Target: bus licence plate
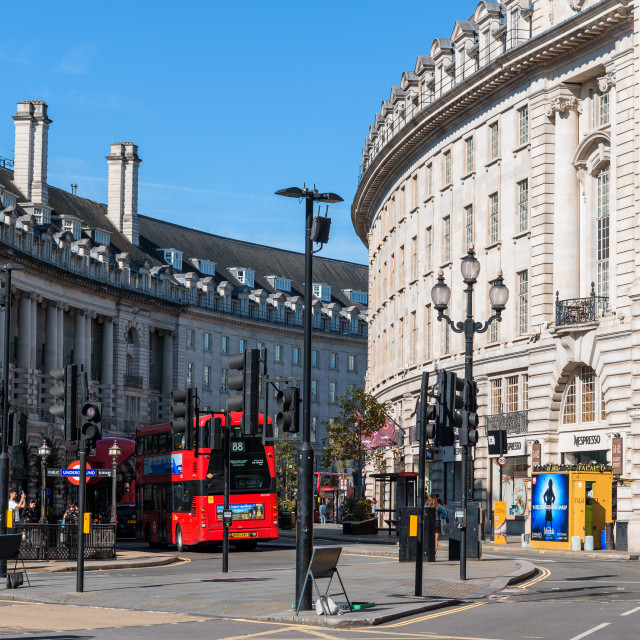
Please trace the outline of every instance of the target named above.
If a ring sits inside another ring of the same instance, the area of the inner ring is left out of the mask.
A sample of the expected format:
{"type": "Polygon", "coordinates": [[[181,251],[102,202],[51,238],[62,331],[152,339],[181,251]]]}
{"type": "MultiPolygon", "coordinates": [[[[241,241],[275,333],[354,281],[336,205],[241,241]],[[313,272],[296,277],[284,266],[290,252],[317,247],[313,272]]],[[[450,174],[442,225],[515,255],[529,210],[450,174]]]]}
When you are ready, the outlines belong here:
{"type": "Polygon", "coordinates": [[[238,532],[234,533],[231,533],[231,537],[234,538],[248,538],[250,534],[248,533],[250,532],[238,532]]]}

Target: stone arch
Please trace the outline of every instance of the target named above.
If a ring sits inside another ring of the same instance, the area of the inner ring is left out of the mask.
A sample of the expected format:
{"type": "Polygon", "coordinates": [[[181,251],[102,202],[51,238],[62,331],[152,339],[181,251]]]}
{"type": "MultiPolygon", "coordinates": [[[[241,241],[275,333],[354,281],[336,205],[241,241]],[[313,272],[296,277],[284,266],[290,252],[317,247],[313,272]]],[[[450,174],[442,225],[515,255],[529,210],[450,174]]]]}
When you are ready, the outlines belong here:
{"type": "Polygon", "coordinates": [[[599,169],[611,160],[610,153],[611,141],[610,137],[607,133],[600,131],[595,131],[588,135],[579,145],[574,156],[573,163],[577,170],[580,178],[582,179],[587,175],[595,175],[599,169]]]}

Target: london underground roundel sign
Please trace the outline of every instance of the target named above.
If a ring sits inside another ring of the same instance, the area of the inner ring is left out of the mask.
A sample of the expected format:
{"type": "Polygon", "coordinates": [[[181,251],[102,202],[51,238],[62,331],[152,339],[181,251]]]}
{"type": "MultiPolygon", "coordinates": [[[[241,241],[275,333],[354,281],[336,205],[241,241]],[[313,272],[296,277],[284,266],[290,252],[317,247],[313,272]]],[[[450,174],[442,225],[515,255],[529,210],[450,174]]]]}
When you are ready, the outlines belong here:
{"type": "MultiPolygon", "coordinates": [[[[79,485],[79,471],[76,471],[77,475],[70,475],[64,474],[69,481],[71,483],[75,485],[79,485]]],[[[67,469],[68,471],[79,470],[80,463],[77,459],[69,465],[67,469]]],[[[88,472],[93,468],[87,463],[86,467],[88,472]]],[[[89,478],[86,479],[89,480],[89,478]]]]}

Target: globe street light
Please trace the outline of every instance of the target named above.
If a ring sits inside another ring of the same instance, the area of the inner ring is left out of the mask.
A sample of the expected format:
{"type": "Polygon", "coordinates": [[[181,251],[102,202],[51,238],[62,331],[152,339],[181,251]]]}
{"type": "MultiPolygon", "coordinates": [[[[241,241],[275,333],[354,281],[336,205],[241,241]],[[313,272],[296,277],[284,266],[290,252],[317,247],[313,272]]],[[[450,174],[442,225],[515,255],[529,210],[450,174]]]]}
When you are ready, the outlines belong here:
{"type": "Polygon", "coordinates": [[[41,505],[41,514],[40,523],[44,525],[46,522],[46,460],[51,453],[52,450],[46,438],[44,438],[38,450],[38,455],[41,459],[42,490],[41,505]]]}
{"type": "Polygon", "coordinates": [[[114,537],[115,535],[115,525],[117,524],[116,513],[116,481],[117,461],[122,452],[115,439],[114,439],[113,443],[109,449],[108,454],[112,459],[112,501],[111,524],[114,525],[114,537]]]}
{"type": "MultiPolygon", "coordinates": [[[[11,314],[11,276],[13,271],[25,269],[21,264],[9,263],[0,268],[5,275],[4,308],[4,345],[3,362],[2,429],[0,449],[0,534],[7,534],[7,528],[8,492],[9,470],[8,437],[9,393],[9,357],[11,314]]],[[[0,576],[6,575],[7,567],[7,560],[0,560],[0,576]]]]}
{"type": "Polygon", "coordinates": [[[299,450],[297,506],[296,563],[296,604],[300,603],[300,609],[307,610],[312,608],[311,583],[307,581],[307,586],[303,595],[302,591],[312,554],[313,538],[313,485],[314,451],[310,442],[311,436],[311,368],[312,316],[312,266],[313,242],[327,243],[330,220],[317,217],[314,225],[313,210],[315,202],[330,203],[343,202],[342,198],[334,193],[320,193],[315,189],[291,187],[277,191],[275,195],[301,199],[305,199],[306,206],[304,290],[304,343],[303,366],[303,404],[302,443],[299,450]]]}
{"type": "MultiPolygon", "coordinates": [[[[474,334],[486,332],[492,322],[502,320],[502,312],[506,307],[509,295],[508,289],[504,284],[501,270],[490,289],[489,296],[493,314],[484,324],[473,320],[473,286],[477,281],[480,271],[480,263],[475,257],[475,253],[471,245],[467,254],[461,261],[461,270],[464,283],[468,286],[465,290],[467,297],[467,310],[466,319],[462,322],[454,322],[445,313],[448,307],[451,291],[444,281],[443,270],[439,271],[437,282],[433,287],[431,293],[433,304],[438,313],[437,319],[446,321],[453,331],[457,333],[464,333],[465,339],[465,383],[469,389],[473,382],[473,344],[474,334]]],[[[470,458],[470,446],[465,444],[462,448],[462,488],[461,507],[466,516],[468,493],[473,493],[473,487],[468,486],[467,468],[474,463],[470,458]]],[[[466,525],[461,531],[460,576],[462,580],[466,580],[466,525]]],[[[475,407],[469,406],[469,399],[465,393],[463,411],[475,411],[475,407]]]]}

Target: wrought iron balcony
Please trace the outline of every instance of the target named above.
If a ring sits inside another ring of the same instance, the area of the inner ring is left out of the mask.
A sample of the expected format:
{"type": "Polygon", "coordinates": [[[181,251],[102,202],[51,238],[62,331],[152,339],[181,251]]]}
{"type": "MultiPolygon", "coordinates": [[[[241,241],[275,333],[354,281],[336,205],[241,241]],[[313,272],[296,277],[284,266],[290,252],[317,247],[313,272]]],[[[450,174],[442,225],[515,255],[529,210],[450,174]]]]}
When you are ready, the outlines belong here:
{"type": "Polygon", "coordinates": [[[528,410],[524,411],[515,411],[490,415],[486,416],[486,428],[489,430],[496,430],[501,429],[506,430],[509,435],[528,434],[528,410]]]}
{"type": "Polygon", "coordinates": [[[594,322],[600,318],[606,313],[608,302],[608,297],[600,296],[596,296],[595,291],[595,285],[592,281],[591,286],[591,293],[589,297],[563,300],[559,300],[559,291],[556,292],[556,326],[578,325],[594,322]]]}

